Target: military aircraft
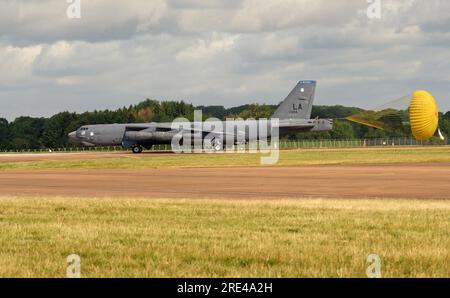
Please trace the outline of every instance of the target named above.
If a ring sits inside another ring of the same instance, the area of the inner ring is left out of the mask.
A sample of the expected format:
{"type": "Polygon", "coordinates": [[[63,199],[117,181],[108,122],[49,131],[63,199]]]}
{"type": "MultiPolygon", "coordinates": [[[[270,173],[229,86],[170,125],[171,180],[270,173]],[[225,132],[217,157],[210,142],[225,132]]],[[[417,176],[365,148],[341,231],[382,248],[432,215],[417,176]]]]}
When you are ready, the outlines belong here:
{"type": "MultiPolygon", "coordinates": [[[[131,149],[133,153],[141,153],[144,148],[148,149],[157,144],[173,144],[173,140],[177,137],[181,143],[189,139],[190,144],[195,144],[195,138],[200,138],[203,142],[207,137],[211,138],[210,143],[215,151],[223,150],[224,146],[233,145],[240,145],[257,140],[261,135],[251,135],[250,131],[261,130],[261,122],[255,121],[234,120],[234,121],[222,121],[222,130],[205,128],[204,122],[182,123],[141,123],[84,125],[77,130],[68,134],[70,140],[86,146],[116,146],[121,145],[126,149],[131,149]],[[225,127],[238,127],[230,130],[225,127]]],[[[310,119],[316,87],[316,81],[300,81],[279,106],[270,119],[265,123],[270,127],[264,129],[267,133],[267,137],[271,138],[272,126],[277,122],[279,136],[300,132],[321,131],[328,131],[333,129],[333,119],[310,119]]]]}

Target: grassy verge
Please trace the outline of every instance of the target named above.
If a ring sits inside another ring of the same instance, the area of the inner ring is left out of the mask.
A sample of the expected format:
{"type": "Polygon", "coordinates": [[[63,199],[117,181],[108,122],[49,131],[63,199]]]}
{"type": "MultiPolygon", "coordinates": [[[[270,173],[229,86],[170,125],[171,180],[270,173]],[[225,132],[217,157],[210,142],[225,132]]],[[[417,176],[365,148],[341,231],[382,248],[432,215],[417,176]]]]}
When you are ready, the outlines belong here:
{"type": "MultiPolygon", "coordinates": [[[[99,158],[88,160],[71,156],[72,160],[52,160],[21,162],[0,162],[0,170],[19,169],[27,170],[32,169],[102,169],[125,168],[195,167],[216,166],[260,166],[261,154],[247,154],[170,154],[166,155],[150,154],[137,155],[127,154],[116,157],[110,155],[106,157],[99,156],[99,158]]],[[[401,163],[422,162],[450,162],[450,147],[439,147],[433,148],[369,149],[323,150],[303,150],[281,151],[278,166],[293,166],[327,164],[401,163]]]]}
{"type": "Polygon", "coordinates": [[[237,201],[131,200],[64,198],[47,199],[41,198],[0,198],[0,277],[65,277],[66,257],[73,252],[81,256],[81,272],[84,277],[299,277],[365,277],[367,255],[374,253],[380,255],[382,262],[382,274],[386,277],[450,277],[450,240],[449,201],[375,200],[333,200],[237,201]]]}

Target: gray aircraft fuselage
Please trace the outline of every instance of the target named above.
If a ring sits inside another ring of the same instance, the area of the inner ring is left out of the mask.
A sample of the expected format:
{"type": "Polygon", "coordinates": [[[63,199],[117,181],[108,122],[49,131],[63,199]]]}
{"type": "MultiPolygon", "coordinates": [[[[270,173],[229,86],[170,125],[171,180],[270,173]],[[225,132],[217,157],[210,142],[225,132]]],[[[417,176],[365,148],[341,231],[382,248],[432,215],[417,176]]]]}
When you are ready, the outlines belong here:
{"type": "MultiPolygon", "coordinates": [[[[139,123],[135,124],[108,124],[86,125],[81,127],[76,131],[69,134],[70,139],[77,141],[86,146],[112,146],[123,145],[124,141],[133,140],[138,143],[147,148],[157,144],[170,144],[175,135],[180,133],[181,129],[169,130],[159,130],[159,125],[166,127],[170,127],[173,123],[139,123]]],[[[301,132],[328,131],[332,129],[333,125],[332,119],[294,119],[290,120],[279,120],[279,137],[289,134],[301,132]]],[[[258,140],[249,133],[250,130],[259,131],[259,121],[237,121],[222,122],[226,133],[226,125],[230,125],[236,127],[245,127],[245,131],[242,131],[245,141],[249,142],[258,140]]],[[[271,121],[268,119],[267,137],[271,138],[271,121]]],[[[183,126],[200,127],[201,123],[187,123],[183,126]]],[[[238,138],[236,133],[234,140],[236,142],[238,138]]],[[[190,135],[195,136],[195,131],[190,135]]],[[[222,134],[225,141],[226,135],[222,134]]]]}

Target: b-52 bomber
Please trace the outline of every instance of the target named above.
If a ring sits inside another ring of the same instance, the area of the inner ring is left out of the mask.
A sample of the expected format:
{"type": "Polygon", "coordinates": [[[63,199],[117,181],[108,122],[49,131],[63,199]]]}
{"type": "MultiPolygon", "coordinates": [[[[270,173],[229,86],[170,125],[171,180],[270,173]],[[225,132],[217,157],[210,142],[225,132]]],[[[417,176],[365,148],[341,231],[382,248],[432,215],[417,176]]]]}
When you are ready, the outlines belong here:
{"type": "MultiPolygon", "coordinates": [[[[205,122],[179,123],[170,122],[160,123],[141,123],[84,125],[77,130],[68,134],[70,140],[80,143],[85,146],[122,146],[126,149],[131,149],[133,153],[141,153],[144,149],[151,149],[152,145],[163,144],[172,144],[175,137],[181,144],[189,139],[191,145],[195,143],[194,138],[200,138],[199,142],[204,142],[207,137],[211,138],[209,143],[215,151],[223,150],[224,146],[233,145],[240,145],[254,141],[258,141],[260,134],[251,134],[250,131],[260,131],[262,122],[256,121],[245,121],[243,126],[243,120],[221,121],[221,129],[211,129],[211,125],[203,125],[205,122]],[[237,127],[239,129],[226,130],[227,126],[237,127]]],[[[316,81],[300,81],[278,107],[270,119],[263,124],[272,127],[276,121],[278,136],[303,132],[330,131],[333,127],[333,119],[310,119],[316,87],[316,81]]],[[[265,128],[268,134],[264,137],[270,138],[273,130],[265,128]]]]}

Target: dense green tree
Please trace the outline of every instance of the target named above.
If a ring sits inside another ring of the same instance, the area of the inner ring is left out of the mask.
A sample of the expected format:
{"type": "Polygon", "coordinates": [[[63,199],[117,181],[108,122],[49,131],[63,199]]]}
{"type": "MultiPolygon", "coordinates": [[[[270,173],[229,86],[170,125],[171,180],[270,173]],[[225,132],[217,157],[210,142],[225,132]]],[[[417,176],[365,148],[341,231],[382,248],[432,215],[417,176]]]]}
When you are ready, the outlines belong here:
{"type": "Polygon", "coordinates": [[[191,104],[187,104],[182,101],[178,102],[179,101],[165,101],[161,103],[161,112],[158,121],[164,122],[168,122],[172,121],[176,118],[181,117],[186,118],[192,121],[194,117],[194,108],[191,104]]]}
{"type": "Polygon", "coordinates": [[[132,107],[133,114],[137,121],[148,122],[168,122],[172,121],[176,118],[181,117],[193,120],[194,114],[194,108],[192,104],[188,104],[181,101],[167,101],[161,102],[154,100],[148,99],[132,107]]]}
{"type": "Polygon", "coordinates": [[[383,130],[372,128],[368,128],[368,131],[361,137],[366,138],[385,138],[389,135],[388,134],[385,130],[383,130]]]}
{"type": "Polygon", "coordinates": [[[41,143],[46,147],[51,148],[58,148],[67,146],[67,135],[71,130],[73,128],[69,125],[76,119],[76,114],[67,112],[63,112],[55,115],[45,121],[43,129],[42,139],[41,143]]]}
{"type": "Polygon", "coordinates": [[[0,149],[2,150],[7,149],[11,142],[10,141],[10,135],[9,124],[7,120],[2,118],[0,118],[0,149]]]}
{"type": "MultiPolygon", "coordinates": [[[[243,105],[235,107],[234,107],[227,109],[226,117],[229,117],[234,118],[239,116],[240,114],[245,113],[249,110],[255,109],[255,107],[253,107],[257,104],[245,104],[247,105],[243,105]]],[[[270,107],[273,113],[275,110],[277,106],[271,105],[263,105],[267,107],[263,108],[270,107]]],[[[254,116],[251,118],[255,118],[254,116]]]]}
{"type": "Polygon", "coordinates": [[[450,112],[447,112],[447,113],[441,116],[440,123],[440,127],[443,134],[448,138],[450,135],[450,112]]]}
{"type": "Polygon", "coordinates": [[[330,132],[306,132],[302,133],[298,133],[294,135],[291,135],[287,136],[288,139],[293,140],[301,139],[302,140],[306,140],[325,139],[331,139],[331,137],[330,132]]]}
{"type": "Polygon", "coordinates": [[[46,120],[43,118],[20,117],[15,119],[15,121],[11,123],[10,129],[11,147],[19,149],[35,149],[42,148],[42,138],[43,128],[46,120]]]}
{"type": "Polygon", "coordinates": [[[269,119],[273,113],[274,111],[272,107],[268,105],[262,104],[263,105],[257,104],[252,104],[248,106],[247,107],[247,108],[240,112],[238,115],[239,118],[247,119],[250,118],[258,119],[262,118],[269,119]]]}
{"type": "Polygon", "coordinates": [[[221,120],[225,120],[225,118],[227,115],[227,108],[226,110],[224,106],[197,106],[196,109],[202,110],[203,114],[204,114],[204,118],[209,118],[213,117],[221,120]]]}
{"type": "Polygon", "coordinates": [[[364,110],[358,108],[350,107],[345,107],[340,105],[337,105],[333,106],[313,106],[312,113],[312,118],[316,118],[317,117],[326,119],[329,118],[334,119],[347,117],[359,113],[364,110]]]}
{"type": "Polygon", "coordinates": [[[353,128],[353,127],[350,122],[340,121],[335,121],[333,127],[333,131],[329,132],[331,139],[352,139],[356,138],[353,128]]]}

